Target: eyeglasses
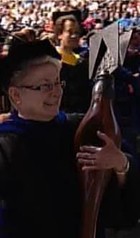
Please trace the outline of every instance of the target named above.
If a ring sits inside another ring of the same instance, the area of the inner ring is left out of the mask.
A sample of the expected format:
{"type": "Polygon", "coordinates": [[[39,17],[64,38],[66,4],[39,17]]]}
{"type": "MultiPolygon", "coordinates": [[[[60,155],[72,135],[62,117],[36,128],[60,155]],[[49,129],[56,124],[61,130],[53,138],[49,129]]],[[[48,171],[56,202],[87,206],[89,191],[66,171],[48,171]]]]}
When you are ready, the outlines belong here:
{"type": "Polygon", "coordinates": [[[57,88],[62,87],[60,88],[64,89],[66,85],[66,82],[65,81],[61,81],[61,82],[50,83],[44,84],[37,86],[31,86],[33,85],[29,86],[24,85],[18,86],[15,87],[19,88],[23,88],[36,91],[41,91],[43,93],[51,92],[55,86],[55,88],[57,88]]]}

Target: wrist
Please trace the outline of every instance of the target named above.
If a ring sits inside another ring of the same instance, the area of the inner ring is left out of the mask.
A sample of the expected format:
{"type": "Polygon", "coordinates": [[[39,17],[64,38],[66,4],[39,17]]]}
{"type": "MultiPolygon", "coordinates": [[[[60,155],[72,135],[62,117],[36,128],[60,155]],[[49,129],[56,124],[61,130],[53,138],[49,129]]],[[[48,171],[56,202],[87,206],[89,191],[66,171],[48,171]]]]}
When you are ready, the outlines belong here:
{"type": "Polygon", "coordinates": [[[121,166],[120,167],[115,169],[116,174],[119,175],[125,175],[129,170],[130,165],[129,161],[125,155],[123,153],[123,157],[121,158],[123,158],[123,162],[121,166]]]}

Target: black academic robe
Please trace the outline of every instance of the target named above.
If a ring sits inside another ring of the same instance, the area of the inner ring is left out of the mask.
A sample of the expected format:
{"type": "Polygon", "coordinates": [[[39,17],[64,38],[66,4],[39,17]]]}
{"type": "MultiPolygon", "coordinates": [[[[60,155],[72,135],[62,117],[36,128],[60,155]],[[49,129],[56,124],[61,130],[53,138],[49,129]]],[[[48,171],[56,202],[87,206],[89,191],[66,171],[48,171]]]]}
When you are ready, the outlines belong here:
{"type": "Polygon", "coordinates": [[[61,110],[63,110],[68,113],[85,113],[89,107],[91,98],[92,82],[89,80],[88,75],[88,65],[86,61],[84,60],[79,61],[76,65],[72,65],[64,63],[63,64],[61,72],[61,80],[64,80],[66,83],[66,87],[64,88],[62,100],[61,105],[61,110]]]}
{"type": "MultiPolygon", "coordinates": [[[[79,238],[79,233],[81,217],[81,201],[79,185],[77,175],[76,162],[73,151],[73,139],[74,131],[79,119],[74,120],[75,116],[71,116],[68,121],[63,113],[60,113],[55,119],[49,122],[36,122],[19,118],[15,115],[12,116],[12,120],[0,125],[0,197],[1,201],[0,205],[0,238],[23,238],[41,237],[58,238],[62,237],[73,238],[79,238]]],[[[120,228],[120,223],[126,226],[130,226],[136,223],[138,217],[139,205],[139,180],[138,169],[131,157],[130,170],[127,176],[127,181],[125,186],[121,189],[119,188],[115,174],[112,178],[106,189],[102,202],[98,220],[97,231],[97,238],[103,238],[104,231],[105,227],[111,227],[116,226],[120,228]]]]}
{"type": "Polygon", "coordinates": [[[69,130],[69,126],[63,113],[61,113],[55,119],[49,122],[40,122],[26,121],[17,117],[15,114],[11,120],[0,127],[0,197],[1,201],[0,216],[0,238],[25,238],[41,237],[58,238],[62,237],[73,238],[78,238],[80,210],[80,202],[77,179],[76,166],[72,152],[72,142],[71,138],[72,129],[69,130]]]}

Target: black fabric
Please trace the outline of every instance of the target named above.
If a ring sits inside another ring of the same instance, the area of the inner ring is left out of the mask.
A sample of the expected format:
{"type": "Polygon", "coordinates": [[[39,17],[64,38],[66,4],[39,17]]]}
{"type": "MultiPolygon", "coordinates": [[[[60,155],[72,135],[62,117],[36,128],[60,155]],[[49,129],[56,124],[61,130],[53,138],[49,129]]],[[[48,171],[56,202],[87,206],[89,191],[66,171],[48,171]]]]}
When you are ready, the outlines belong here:
{"type": "Polygon", "coordinates": [[[91,82],[88,78],[88,65],[85,61],[81,61],[81,62],[74,66],[63,63],[62,69],[61,72],[61,79],[65,81],[66,81],[66,86],[64,90],[62,99],[61,108],[63,110],[66,112],[71,113],[77,112],[78,113],[85,113],[87,110],[90,104],[91,96],[91,91],[92,87],[91,82]]]}
{"type": "MultiPolygon", "coordinates": [[[[48,129],[43,133],[34,134],[35,126],[33,127],[33,131],[28,134],[20,133],[13,134],[7,132],[0,135],[0,144],[3,149],[0,152],[0,196],[5,205],[0,209],[1,221],[0,237],[15,238],[44,237],[55,238],[65,237],[72,238],[77,238],[78,236],[80,211],[80,203],[79,192],[75,162],[71,148],[72,148],[71,131],[67,122],[64,123],[57,123],[49,124],[48,129]]],[[[40,127],[42,127],[41,131],[46,127],[41,123],[40,127]]],[[[38,129],[39,124],[37,124],[38,129]]]]}
{"type": "Polygon", "coordinates": [[[140,192],[139,188],[140,184],[139,167],[138,165],[131,156],[127,156],[130,162],[130,168],[128,173],[127,176],[125,185],[121,188],[118,183],[117,178],[115,174],[113,174],[109,183],[105,191],[101,205],[100,212],[100,216],[102,219],[102,225],[107,228],[111,228],[119,230],[124,229],[131,228],[137,224],[138,220],[140,217],[140,192]]]}
{"type": "Polygon", "coordinates": [[[76,18],[79,23],[81,23],[81,10],[77,9],[73,10],[65,11],[59,11],[53,12],[52,18],[54,23],[55,25],[55,23],[59,17],[67,16],[68,15],[72,15],[76,18]]]}
{"type": "MultiPolygon", "coordinates": [[[[14,128],[13,133],[8,124],[9,132],[1,128],[0,139],[0,230],[0,238],[25,238],[41,237],[58,238],[62,237],[73,238],[78,238],[79,234],[81,214],[81,203],[78,179],[77,176],[76,162],[73,150],[73,138],[78,122],[79,118],[81,119],[83,115],[72,114],[68,115],[68,122],[63,114],[51,122],[45,123],[26,121],[25,131],[23,127],[24,119],[16,119],[16,126],[23,129],[18,130],[14,128]],[[28,124],[30,129],[27,130],[28,124]]],[[[119,188],[117,178],[113,175],[109,184],[106,189],[101,205],[97,226],[97,234],[96,238],[104,238],[104,227],[122,228],[134,225],[136,223],[140,213],[139,212],[139,173],[138,168],[133,158],[129,156],[130,164],[130,170],[127,176],[126,184],[123,188],[119,188]]]]}

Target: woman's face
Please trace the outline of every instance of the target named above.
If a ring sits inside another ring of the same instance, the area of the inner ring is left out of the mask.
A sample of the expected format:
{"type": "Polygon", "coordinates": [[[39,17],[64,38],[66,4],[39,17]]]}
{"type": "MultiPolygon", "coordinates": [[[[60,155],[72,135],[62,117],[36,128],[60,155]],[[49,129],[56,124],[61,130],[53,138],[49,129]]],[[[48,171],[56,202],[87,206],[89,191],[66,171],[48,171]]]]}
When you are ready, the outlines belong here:
{"type": "Polygon", "coordinates": [[[33,120],[42,121],[48,121],[54,118],[57,114],[58,113],[62,95],[62,88],[60,82],[60,76],[59,78],[60,71],[55,64],[51,63],[42,63],[42,64],[30,67],[18,86],[10,87],[9,89],[9,95],[11,91],[16,105],[16,106],[20,116],[24,117],[24,118],[33,120]],[[11,88],[13,88],[13,91],[11,90],[10,89],[11,88]],[[17,104],[16,102],[17,99],[17,104]]]}
{"type": "Polygon", "coordinates": [[[59,39],[61,40],[61,45],[65,48],[67,48],[73,50],[73,49],[78,47],[80,37],[80,33],[79,26],[77,22],[74,22],[70,20],[66,20],[64,24],[64,28],[62,34],[59,35],[59,39]]]}

